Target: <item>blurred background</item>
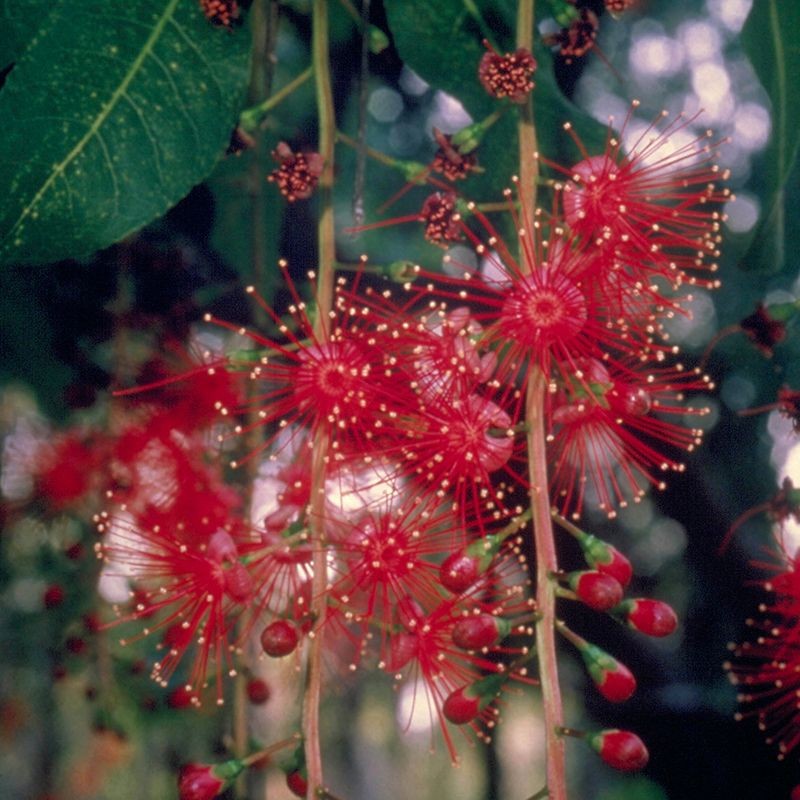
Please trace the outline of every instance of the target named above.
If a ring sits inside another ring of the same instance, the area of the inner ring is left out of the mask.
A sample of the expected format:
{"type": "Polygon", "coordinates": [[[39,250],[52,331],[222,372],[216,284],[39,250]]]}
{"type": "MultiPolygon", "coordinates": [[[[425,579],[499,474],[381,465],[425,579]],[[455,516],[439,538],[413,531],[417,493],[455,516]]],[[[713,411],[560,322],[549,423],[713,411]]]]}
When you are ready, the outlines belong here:
{"type": "MultiPolygon", "coordinates": [[[[213,173],[161,219],[93,257],[33,267],[12,265],[0,274],[0,523],[0,795],[15,800],[139,800],[177,797],[175,773],[182,762],[222,760],[231,741],[235,702],[189,709],[173,689],[150,681],[153,647],[146,638],[120,648],[118,628],[104,629],[115,587],[100,582],[92,519],[104,502],[86,486],[78,501],[58,509],[36,494],[44,449],[66,430],[94,442],[126,413],[109,388],[133,383],[166,341],[219,350],[225,336],[201,323],[206,311],[237,324],[256,323],[242,287],[253,282],[279,309],[287,303],[275,263],[282,256],[299,282],[314,260],[315,200],[287,205],[264,176],[276,166],[268,154],[283,140],[295,150],[313,149],[317,133],[313,83],[308,80],[267,115],[255,147],[220,160],[213,173]]],[[[644,0],[616,21],[601,13],[597,45],[582,59],[545,59],[561,94],[601,124],[625,119],[633,97],[642,102],[626,132],[634,138],[658,112],[701,114],[685,133],[713,128],[737,199],[727,205],[719,292],[694,291],[692,319],[675,319],[670,332],[690,363],[700,363],[717,332],[733,329],[704,359],[718,389],[702,402],[713,409],[702,421],[707,439],[667,489],[620,513],[613,524],[589,508],[585,525],[630,555],[636,575],[633,595],[655,596],[674,605],[682,621],[678,632],[664,641],[640,638],[600,618],[595,637],[635,672],[640,688],[630,701],[614,707],[599,697],[571,652],[563,654],[563,686],[572,727],[631,727],[648,743],[652,760],[643,774],[628,777],[610,771],[577,742],[569,747],[570,779],[575,800],[787,800],[800,778],[796,753],[780,762],[751,719],[735,723],[736,695],[722,668],[730,643],[747,636],[744,622],[765,598],[753,560],[767,558],[772,523],[762,514],[741,527],[725,554],[716,553],[734,519],[773,496],[787,474],[800,484],[800,451],[793,425],[775,412],[742,416],[739,411],[773,402],[780,386],[800,387],[800,336],[792,326],[769,358],[737,327],[759,304],[792,303],[799,293],[793,244],[799,242],[797,170],[785,181],[785,260],[752,241],[774,195],[772,135],[780,109],[757,77],[742,31],[753,3],[787,8],[794,0],[644,0]]],[[[341,800],[527,799],[543,784],[543,738],[536,691],[508,692],[491,747],[460,741],[461,763],[454,768],[413,686],[393,687],[388,675],[368,673],[331,679],[323,714],[327,782],[341,800]]],[[[402,46],[413,34],[414,14],[395,3],[372,0],[370,18],[387,39],[369,55],[364,100],[367,145],[395,159],[429,163],[437,147],[432,128],[453,134],[474,119],[468,101],[476,89],[435,85],[402,46]]],[[[256,2],[240,35],[253,35],[276,58],[253,67],[249,101],[255,102],[304,72],[309,62],[310,24],[307,2],[256,2]]],[[[355,150],[337,147],[336,210],[340,261],[355,261],[362,252],[381,263],[404,259],[438,269],[446,252],[427,243],[418,227],[400,224],[352,234],[355,150]]],[[[271,742],[291,732],[299,678],[293,660],[253,659],[247,676],[264,679],[272,691],[266,703],[246,706],[252,742],[271,742]]],[[[335,99],[340,130],[357,136],[361,39],[346,3],[331,2],[335,99]]],[[[363,194],[366,224],[379,220],[377,209],[405,184],[402,172],[370,159],[363,194]]],[[[289,798],[281,770],[268,767],[249,774],[247,798],[289,798]]],[[[463,191],[496,200],[509,175],[484,174],[463,191]]],[[[382,217],[415,214],[426,190],[414,188],[382,217]]],[[[480,3],[502,42],[511,41],[501,28],[508,3],[480,3]]],[[[536,15],[544,31],[555,29],[543,0],[536,15]]],[[[467,262],[473,255],[456,245],[449,256],[467,262]]],[[[444,61],[456,43],[438,41],[444,61]]],[[[800,35],[796,29],[784,31],[788,48],[800,35]]],[[[763,53],[774,53],[775,41],[764,40],[763,53]]]]}

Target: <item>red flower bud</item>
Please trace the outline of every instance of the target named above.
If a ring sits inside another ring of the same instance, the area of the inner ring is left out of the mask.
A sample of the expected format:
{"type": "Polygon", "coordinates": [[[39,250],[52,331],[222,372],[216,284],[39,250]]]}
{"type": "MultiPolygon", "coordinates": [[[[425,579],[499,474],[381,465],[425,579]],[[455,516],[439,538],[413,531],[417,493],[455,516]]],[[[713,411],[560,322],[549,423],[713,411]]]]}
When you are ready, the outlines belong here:
{"type": "Polygon", "coordinates": [[[626,666],[598,648],[593,648],[596,652],[590,657],[584,652],[584,660],[591,676],[601,694],[611,702],[622,702],[630,698],[636,689],[636,679],[626,666]]]}
{"type": "Polygon", "coordinates": [[[648,750],[640,738],[634,733],[617,729],[608,729],[588,735],[587,739],[589,744],[600,756],[605,763],[614,768],[623,771],[637,771],[642,769],[647,765],[649,758],[648,750]]]}
{"type": "Polygon", "coordinates": [[[507,636],[510,631],[511,625],[507,620],[487,613],[468,616],[458,621],[453,627],[452,636],[453,642],[460,648],[466,650],[477,650],[494,645],[507,636]]]}
{"type": "Polygon", "coordinates": [[[588,642],[561,623],[558,630],[578,648],[588,671],[593,681],[602,695],[611,702],[622,702],[628,699],[634,692],[636,688],[636,679],[627,667],[602,649],[588,642]]]}
{"type": "Polygon", "coordinates": [[[595,570],[614,578],[625,588],[629,583],[632,576],[632,567],[628,559],[614,547],[606,542],[592,535],[587,535],[585,539],[581,539],[580,543],[584,551],[584,555],[588,564],[595,570]]]}
{"type": "Polygon", "coordinates": [[[479,558],[468,555],[464,550],[451,555],[441,564],[439,575],[441,584],[452,593],[459,594],[469,588],[476,581],[480,574],[479,558]]]}
{"type": "Polygon", "coordinates": [[[231,760],[221,764],[213,765],[192,763],[181,767],[178,780],[179,800],[212,800],[224,791],[245,768],[240,760],[231,760]]]}
{"type": "Polygon", "coordinates": [[[62,604],[66,596],[63,588],[59,585],[53,584],[46,589],[43,596],[44,605],[48,609],[52,609],[56,608],[62,604]]]}
{"type": "Polygon", "coordinates": [[[293,623],[285,620],[278,620],[265,627],[261,634],[260,640],[264,652],[273,657],[281,657],[290,654],[296,649],[299,639],[297,628],[293,623]]]}
{"type": "Polygon", "coordinates": [[[247,695],[250,702],[256,705],[264,704],[268,701],[271,695],[271,690],[268,684],[263,679],[253,678],[248,681],[246,688],[247,695]]]}
{"type": "Polygon", "coordinates": [[[441,565],[439,574],[441,585],[453,593],[458,595],[472,586],[480,576],[487,570],[495,555],[499,552],[504,540],[500,535],[490,534],[473,542],[465,548],[447,557],[441,565]]]}
{"type": "Polygon", "coordinates": [[[307,797],[307,792],[308,786],[306,777],[298,770],[294,770],[286,774],[286,783],[288,788],[295,796],[303,798],[307,797]]]}
{"type": "Polygon", "coordinates": [[[442,709],[445,718],[454,724],[459,725],[468,723],[477,717],[481,709],[479,697],[470,696],[466,692],[471,688],[469,686],[459,688],[450,694],[445,700],[442,709]]]}
{"type": "Polygon", "coordinates": [[[446,719],[455,724],[459,725],[468,723],[475,719],[483,709],[487,707],[497,695],[508,678],[506,674],[492,674],[473,683],[455,690],[446,698],[442,707],[442,711],[446,719]]]}
{"type": "Polygon", "coordinates": [[[678,619],[673,609],[667,604],[661,601],[645,598],[628,599],[614,609],[614,613],[624,616],[628,626],[644,634],[655,637],[664,637],[673,633],[677,627],[678,619]]]}
{"type": "Polygon", "coordinates": [[[624,590],[620,582],[612,575],[596,571],[583,571],[570,573],[567,577],[570,586],[582,601],[591,608],[598,611],[606,611],[616,606],[622,601],[624,590]]]}

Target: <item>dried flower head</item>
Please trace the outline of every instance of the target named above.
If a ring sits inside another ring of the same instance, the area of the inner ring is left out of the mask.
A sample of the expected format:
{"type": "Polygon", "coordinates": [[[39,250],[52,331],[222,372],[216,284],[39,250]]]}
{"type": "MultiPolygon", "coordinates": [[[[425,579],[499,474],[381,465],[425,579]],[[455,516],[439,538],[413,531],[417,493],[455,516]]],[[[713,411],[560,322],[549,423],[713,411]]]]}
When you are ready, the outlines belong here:
{"type": "Polygon", "coordinates": [[[442,174],[447,180],[454,181],[465,178],[469,173],[477,168],[477,155],[473,152],[464,152],[453,144],[453,136],[443,133],[435,127],[433,133],[435,140],[439,147],[435,154],[430,168],[434,172],[442,174]]]}
{"type": "Polygon", "coordinates": [[[546,44],[557,45],[559,49],[559,55],[564,58],[567,63],[571,63],[573,59],[584,57],[595,45],[599,29],[599,21],[597,15],[589,9],[583,7],[579,13],[571,22],[569,26],[546,38],[546,44]]]}
{"type": "Polygon", "coordinates": [[[758,303],[753,313],[741,320],[739,324],[742,330],[761,352],[767,357],[772,357],[775,345],[784,340],[786,333],[786,325],[784,321],[774,318],[770,313],[769,309],[761,303],[758,303]]]}
{"type": "Polygon", "coordinates": [[[487,49],[480,62],[478,70],[478,76],[482,85],[491,96],[498,98],[507,97],[511,102],[522,103],[535,85],[531,77],[537,66],[537,62],[528,49],[521,48],[514,52],[503,55],[498,54],[488,41],[484,40],[484,44],[487,49]]]}
{"type": "Polygon", "coordinates": [[[464,239],[457,213],[456,197],[453,193],[446,194],[437,192],[429,196],[425,201],[420,211],[420,217],[425,226],[425,238],[434,244],[446,246],[450,243],[464,239]]]}
{"type": "Polygon", "coordinates": [[[291,202],[298,200],[308,199],[313,193],[324,168],[324,161],[321,155],[315,152],[304,153],[300,152],[294,153],[286,142],[279,142],[272,154],[273,158],[280,166],[267,176],[268,181],[276,183],[281,193],[291,202]]]}
{"type": "Polygon", "coordinates": [[[205,15],[209,21],[216,25],[229,28],[240,19],[240,8],[237,0],[200,0],[200,4],[205,15]]]}
{"type": "Polygon", "coordinates": [[[604,0],[604,4],[607,11],[613,16],[617,16],[632,8],[636,5],[637,0],[604,0]]]}

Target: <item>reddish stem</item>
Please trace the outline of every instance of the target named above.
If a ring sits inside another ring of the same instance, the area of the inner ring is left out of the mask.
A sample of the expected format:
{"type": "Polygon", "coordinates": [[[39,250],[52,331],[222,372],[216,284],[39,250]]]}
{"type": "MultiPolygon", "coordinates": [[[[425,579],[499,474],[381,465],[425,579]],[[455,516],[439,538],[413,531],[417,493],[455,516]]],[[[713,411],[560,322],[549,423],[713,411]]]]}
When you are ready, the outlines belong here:
{"type": "MultiPolygon", "coordinates": [[[[330,433],[323,424],[314,433],[312,448],[309,524],[313,557],[312,608],[314,623],[310,636],[302,721],[308,786],[307,799],[314,800],[323,788],[323,772],[320,739],[319,718],[322,689],[322,639],[321,630],[326,614],[327,601],[326,548],[324,529],[325,479],[330,439],[330,433]]],[[[320,341],[327,339],[329,328],[329,314],[332,308],[335,261],[335,236],[332,193],[333,185],[336,122],[331,82],[328,37],[328,0],[313,0],[312,50],[319,124],[319,150],[325,166],[318,185],[320,215],[318,223],[318,257],[317,312],[314,327],[314,337],[320,341]]]]}
{"type": "MultiPolygon", "coordinates": [[[[549,800],[566,800],[565,742],[558,732],[563,726],[563,708],[559,683],[555,634],[555,614],[556,590],[550,575],[559,571],[554,541],[549,495],[549,483],[545,437],[544,401],[547,388],[544,375],[534,367],[529,375],[526,398],[526,412],[530,489],[536,559],[536,597],[539,620],[536,626],[536,644],[545,720],[547,789],[549,800]]],[[[531,229],[535,212],[538,175],[538,148],[531,92],[520,110],[519,135],[519,196],[523,226],[531,229]]],[[[519,0],[517,16],[517,46],[532,52],[535,21],[534,0],[519,0]]]]}
{"type": "Polygon", "coordinates": [[[566,800],[565,749],[563,739],[557,732],[563,727],[563,708],[559,683],[555,631],[556,587],[549,577],[559,569],[554,541],[549,496],[549,485],[546,455],[544,417],[543,413],[546,382],[541,372],[536,370],[531,373],[528,383],[526,403],[526,418],[530,428],[528,439],[529,476],[531,485],[530,496],[533,519],[536,560],[536,598],[539,620],[536,626],[536,644],[545,720],[547,785],[550,800],[566,800]]]}

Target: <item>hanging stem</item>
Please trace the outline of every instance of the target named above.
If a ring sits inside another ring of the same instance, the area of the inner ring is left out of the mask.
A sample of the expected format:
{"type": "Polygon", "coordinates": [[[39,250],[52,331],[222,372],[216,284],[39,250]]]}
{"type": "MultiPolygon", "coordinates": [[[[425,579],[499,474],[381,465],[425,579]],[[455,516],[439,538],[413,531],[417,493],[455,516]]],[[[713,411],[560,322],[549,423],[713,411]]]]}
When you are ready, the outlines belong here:
{"type": "MultiPolygon", "coordinates": [[[[531,92],[520,109],[520,120],[518,126],[519,152],[519,199],[524,214],[533,216],[536,204],[537,185],[539,176],[538,144],[533,109],[533,100],[534,92],[531,92]]],[[[517,16],[517,47],[533,52],[533,36],[535,21],[534,0],[519,0],[517,16]]],[[[533,219],[523,219],[523,224],[527,229],[532,225],[533,219]]]]}
{"type": "MultiPolygon", "coordinates": [[[[563,726],[563,709],[559,683],[555,634],[556,586],[549,576],[558,571],[550,508],[544,406],[547,387],[545,376],[536,366],[532,366],[529,374],[526,397],[526,414],[530,493],[536,560],[536,599],[539,618],[536,627],[536,645],[545,721],[547,790],[550,800],[566,800],[565,752],[563,738],[557,733],[563,726]]],[[[537,139],[531,94],[521,109],[518,131],[519,145],[519,195],[523,225],[527,231],[532,230],[538,180],[537,139]]],[[[533,51],[534,13],[534,0],[519,0],[517,16],[517,47],[533,51]]],[[[529,264],[528,269],[535,269],[535,265],[529,264]]]]}
{"type": "Polygon", "coordinates": [[[547,782],[550,800],[566,800],[565,756],[563,738],[556,733],[563,724],[563,709],[559,683],[555,634],[556,586],[549,576],[559,570],[554,541],[549,498],[549,482],[546,458],[544,407],[546,381],[540,370],[532,369],[528,382],[526,401],[526,418],[530,427],[528,438],[528,448],[530,491],[536,559],[536,600],[539,619],[536,628],[536,644],[545,720],[546,760],[547,782]]]}
{"type": "MultiPolygon", "coordinates": [[[[324,425],[319,425],[313,434],[311,466],[311,489],[309,523],[313,556],[312,611],[314,622],[309,646],[302,722],[308,786],[308,800],[318,797],[323,788],[323,777],[319,723],[319,714],[322,691],[322,639],[321,630],[326,614],[327,595],[326,556],[324,525],[325,495],[325,479],[331,435],[324,425]]],[[[325,340],[329,333],[329,314],[332,308],[335,261],[335,238],[332,191],[333,187],[335,135],[336,130],[334,104],[331,84],[328,39],[328,0],[313,0],[312,57],[316,88],[319,129],[318,150],[324,160],[325,167],[319,181],[318,192],[319,211],[318,236],[317,311],[314,326],[316,340],[325,340]]]]}

